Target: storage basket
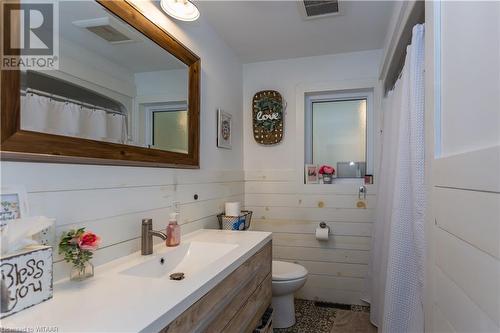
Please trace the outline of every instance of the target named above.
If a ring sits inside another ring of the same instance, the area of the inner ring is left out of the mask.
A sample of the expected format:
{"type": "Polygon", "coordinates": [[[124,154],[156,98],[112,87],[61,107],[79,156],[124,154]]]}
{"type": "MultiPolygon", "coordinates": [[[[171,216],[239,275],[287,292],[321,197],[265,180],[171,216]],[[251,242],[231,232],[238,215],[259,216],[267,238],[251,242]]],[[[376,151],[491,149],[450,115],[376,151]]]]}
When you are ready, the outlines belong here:
{"type": "Polygon", "coordinates": [[[247,230],[250,226],[252,211],[246,211],[241,211],[242,215],[234,217],[232,216],[227,216],[223,213],[217,215],[219,223],[220,229],[227,230],[247,230]]]}

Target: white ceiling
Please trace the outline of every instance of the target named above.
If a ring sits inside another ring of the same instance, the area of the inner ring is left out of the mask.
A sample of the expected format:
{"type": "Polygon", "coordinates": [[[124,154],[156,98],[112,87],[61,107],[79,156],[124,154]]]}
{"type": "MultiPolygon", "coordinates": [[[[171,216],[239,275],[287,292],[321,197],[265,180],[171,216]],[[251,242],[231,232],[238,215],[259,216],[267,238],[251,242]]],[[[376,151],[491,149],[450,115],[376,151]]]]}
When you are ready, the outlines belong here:
{"type": "Polygon", "coordinates": [[[206,18],[216,31],[235,52],[244,63],[329,54],[351,52],[382,48],[390,19],[394,1],[339,1],[341,15],[327,17],[310,20],[304,20],[299,9],[299,3],[295,1],[230,1],[194,0],[200,11],[202,16],[206,18]]]}
{"type": "Polygon", "coordinates": [[[187,68],[187,66],[159,46],[125,23],[122,24],[136,36],[137,41],[135,42],[120,44],[112,44],[85,29],[78,27],[73,24],[74,21],[101,18],[113,15],[108,12],[100,5],[93,1],[63,1],[59,3],[60,17],[60,33],[62,38],[61,45],[62,52],[64,53],[65,44],[65,40],[69,40],[83,48],[91,51],[105,58],[111,62],[121,66],[133,73],[187,68]]]}

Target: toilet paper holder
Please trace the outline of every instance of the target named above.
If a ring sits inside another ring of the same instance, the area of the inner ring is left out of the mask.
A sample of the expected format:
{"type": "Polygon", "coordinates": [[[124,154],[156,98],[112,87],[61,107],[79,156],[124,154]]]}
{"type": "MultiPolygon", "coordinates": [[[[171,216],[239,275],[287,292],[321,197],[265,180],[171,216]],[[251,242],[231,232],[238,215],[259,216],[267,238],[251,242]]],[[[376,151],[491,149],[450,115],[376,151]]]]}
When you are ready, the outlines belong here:
{"type": "Polygon", "coordinates": [[[320,225],[320,228],[324,229],[324,228],[328,229],[329,234],[330,232],[330,227],[324,222],[320,222],[319,227],[320,225]]]}

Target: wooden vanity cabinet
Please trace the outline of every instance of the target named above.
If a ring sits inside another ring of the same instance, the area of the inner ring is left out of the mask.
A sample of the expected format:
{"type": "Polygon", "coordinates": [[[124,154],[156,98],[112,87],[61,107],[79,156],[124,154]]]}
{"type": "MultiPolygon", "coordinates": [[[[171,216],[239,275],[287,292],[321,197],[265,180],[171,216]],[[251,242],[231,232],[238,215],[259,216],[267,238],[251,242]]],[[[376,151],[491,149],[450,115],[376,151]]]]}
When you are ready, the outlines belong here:
{"type": "Polygon", "coordinates": [[[262,316],[271,303],[271,277],[272,251],[271,240],[266,245],[206,294],[161,331],[163,333],[204,332],[218,333],[223,332],[252,332],[259,323],[262,316]]]}

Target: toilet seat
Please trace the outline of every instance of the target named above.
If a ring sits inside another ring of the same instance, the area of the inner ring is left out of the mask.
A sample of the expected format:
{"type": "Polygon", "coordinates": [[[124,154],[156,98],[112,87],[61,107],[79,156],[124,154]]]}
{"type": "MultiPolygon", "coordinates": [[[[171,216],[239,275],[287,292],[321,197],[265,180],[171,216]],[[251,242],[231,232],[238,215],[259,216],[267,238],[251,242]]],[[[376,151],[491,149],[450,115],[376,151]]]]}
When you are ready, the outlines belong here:
{"type": "Polygon", "coordinates": [[[272,260],[272,281],[287,281],[292,280],[301,279],[307,276],[308,272],[303,266],[297,264],[286,262],[280,261],[276,261],[272,260]]]}

